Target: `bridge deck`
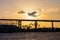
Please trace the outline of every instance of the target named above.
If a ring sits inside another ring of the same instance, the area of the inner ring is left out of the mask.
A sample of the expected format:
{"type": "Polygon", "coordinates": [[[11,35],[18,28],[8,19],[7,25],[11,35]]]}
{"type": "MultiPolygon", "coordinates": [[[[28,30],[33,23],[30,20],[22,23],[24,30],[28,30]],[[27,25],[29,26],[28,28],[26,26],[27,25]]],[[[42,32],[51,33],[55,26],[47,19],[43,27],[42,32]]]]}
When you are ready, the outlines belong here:
{"type": "Polygon", "coordinates": [[[0,19],[2,21],[18,21],[18,26],[21,27],[21,21],[34,21],[35,23],[35,28],[37,28],[37,23],[38,21],[45,22],[51,22],[52,26],[51,24],[52,28],[54,28],[54,22],[60,22],[60,20],[33,20],[29,19],[31,20],[27,19],[0,19]]]}
{"type": "Polygon", "coordinates": [[[50,22],[54,21],[52,22],[60,22],[60,20],[37,20],[25,19],[0,19],[0,20],[4,20],[15,21],[41,21],[50,22]]]}

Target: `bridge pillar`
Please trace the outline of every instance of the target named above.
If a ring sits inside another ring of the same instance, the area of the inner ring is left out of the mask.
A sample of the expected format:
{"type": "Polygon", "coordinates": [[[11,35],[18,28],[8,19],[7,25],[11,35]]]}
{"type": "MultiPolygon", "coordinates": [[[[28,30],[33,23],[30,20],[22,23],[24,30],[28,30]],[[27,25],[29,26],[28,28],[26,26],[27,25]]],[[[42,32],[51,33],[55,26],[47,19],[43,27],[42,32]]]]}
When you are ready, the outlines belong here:
{"type": "Polygon", "coordinates": [[[52,30],[54,28],[54,24],[52,20],[52,30]]]}
{"type": "Polygon", "coordinates": [[[37,21],[35,21],[35,29],[37,29],[37,21]]]}
{"type": "Polygon", "coordinates": [[[21,28],[21,21],[19,19],[18,23],[18,27],[21,28]]]}

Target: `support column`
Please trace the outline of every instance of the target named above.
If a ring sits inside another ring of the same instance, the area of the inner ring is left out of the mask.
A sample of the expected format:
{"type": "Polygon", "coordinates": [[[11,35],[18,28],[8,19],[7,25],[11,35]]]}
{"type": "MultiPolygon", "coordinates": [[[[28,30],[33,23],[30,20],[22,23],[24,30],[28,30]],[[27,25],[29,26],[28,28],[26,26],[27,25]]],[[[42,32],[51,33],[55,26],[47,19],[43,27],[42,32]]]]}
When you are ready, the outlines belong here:
{"type": "Polygon", "coordinates": [[[53,21],[52,20],[52,30],[54,27],[53,21]]]}
{"type": "Polygon", "coordinates": [[[56,30],[54,28],[54,24],[52,20],[52,31],[56,30]]]}
{"type": "Polygon", "coordinates": [[[19,19],[18,23],[18,27],[21,28],[21,21],[19,19]]]}
{"type": "Polygon", "coordinates": [[[35,21],[35,29],[37,29],[37,21],[35,21]]]}

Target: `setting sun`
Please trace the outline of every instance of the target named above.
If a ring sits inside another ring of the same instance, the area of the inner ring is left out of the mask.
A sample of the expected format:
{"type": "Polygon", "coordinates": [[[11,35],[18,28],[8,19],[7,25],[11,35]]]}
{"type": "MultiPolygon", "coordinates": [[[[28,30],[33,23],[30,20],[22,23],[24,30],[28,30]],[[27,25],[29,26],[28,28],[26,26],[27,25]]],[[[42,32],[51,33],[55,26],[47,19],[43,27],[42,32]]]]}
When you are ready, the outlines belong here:
{"type": "Polygon", "coordinates": [[[26,19],[35,19],[35,17],[27,15],[29,14],[27,13],[31,13],[35,10],[30,9],[32,10],[27,9],[29,10],[26,10],[25,17],[26,15],[26,19]]]}

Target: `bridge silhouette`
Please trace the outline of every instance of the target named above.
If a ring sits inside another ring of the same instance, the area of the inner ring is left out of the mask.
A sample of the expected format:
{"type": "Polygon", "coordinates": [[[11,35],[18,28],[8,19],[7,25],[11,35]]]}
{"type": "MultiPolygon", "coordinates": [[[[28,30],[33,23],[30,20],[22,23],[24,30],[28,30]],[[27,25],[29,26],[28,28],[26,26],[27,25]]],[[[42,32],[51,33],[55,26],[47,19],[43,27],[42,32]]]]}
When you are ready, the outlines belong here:
{"type": "Polygon", "coordinates": [[[54,22],[60,22],[60,20],[37,20],[25,19],[0,19],[0,26],[3,22],[3,24],[6,23],[4,24],[9,24],[11,21],[13,26],[15,24],[12,22],[16,22],[19,28],[20,26],[21,28],[22,22],[23,21],[31,21],[35,22],[35,29],[37,29],[37,22],[51,22],[52,25],[51,26],[53,30],[54,26],[54,22]]]}

